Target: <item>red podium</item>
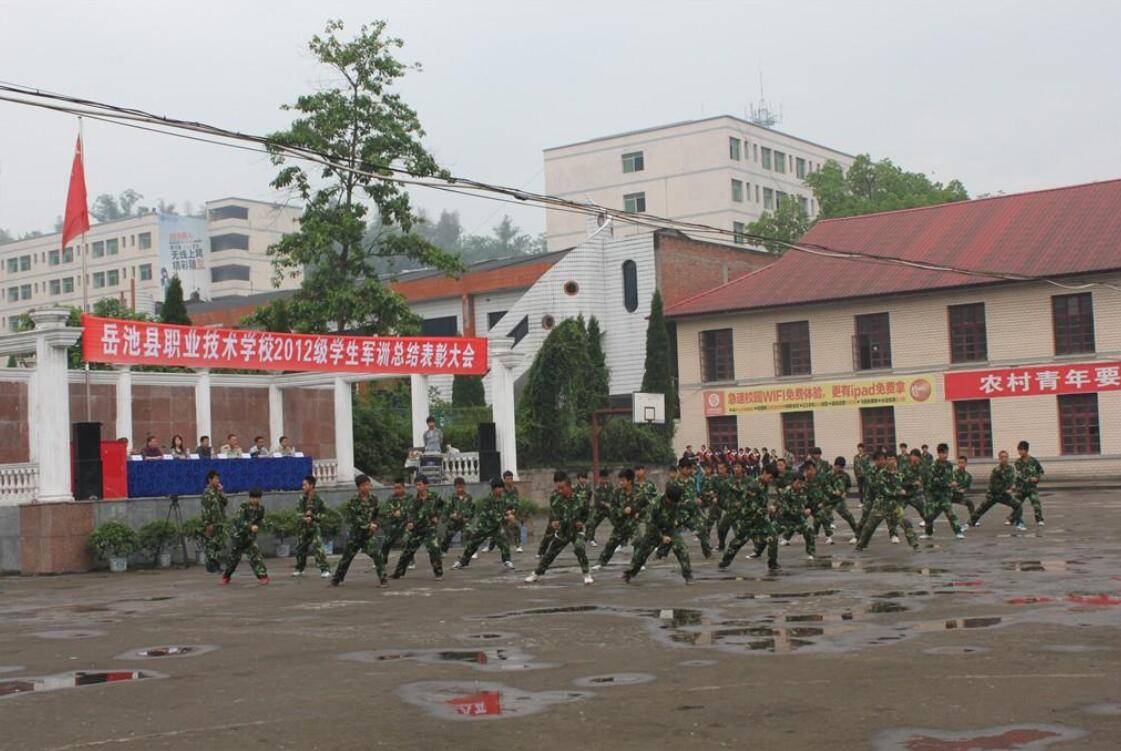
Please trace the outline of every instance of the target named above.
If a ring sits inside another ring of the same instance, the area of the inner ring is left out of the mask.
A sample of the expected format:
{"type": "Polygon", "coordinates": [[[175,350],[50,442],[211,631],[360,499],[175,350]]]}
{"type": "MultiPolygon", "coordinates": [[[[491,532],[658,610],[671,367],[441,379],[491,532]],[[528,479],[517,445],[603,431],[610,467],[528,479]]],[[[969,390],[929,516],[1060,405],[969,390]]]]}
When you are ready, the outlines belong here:
{"type": "Polygon", "coordinates": [[[127,463],[127,452],[125,443],[114,440],[100,442],[100,454],[102,466],[103,490],[103,500],[123,500],[128,498],[127,463]]]}

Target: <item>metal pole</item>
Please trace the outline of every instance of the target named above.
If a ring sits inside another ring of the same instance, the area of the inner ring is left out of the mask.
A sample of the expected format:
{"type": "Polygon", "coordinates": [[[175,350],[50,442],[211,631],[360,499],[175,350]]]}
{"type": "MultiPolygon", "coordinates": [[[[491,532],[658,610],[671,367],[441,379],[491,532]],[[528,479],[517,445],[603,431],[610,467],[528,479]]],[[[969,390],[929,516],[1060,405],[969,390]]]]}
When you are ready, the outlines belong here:
{"type": "MultiPolygon", "coordinates": [[[[89,312],[88,297],[88,286],[87,260],[88,250],[86,232],[84,231],[81,237],[81,244],[79,249],[82,259],[82,313],[89,312]]],[[[92,407],[89,363],[84,361],[84,369],[86,416],[86,422],[92,422],[92,407]]],[[[85,156],[83,126],[82,117],[79,116],[79,139],[81,143],[81,152],[83,172],[85,156]]]]}

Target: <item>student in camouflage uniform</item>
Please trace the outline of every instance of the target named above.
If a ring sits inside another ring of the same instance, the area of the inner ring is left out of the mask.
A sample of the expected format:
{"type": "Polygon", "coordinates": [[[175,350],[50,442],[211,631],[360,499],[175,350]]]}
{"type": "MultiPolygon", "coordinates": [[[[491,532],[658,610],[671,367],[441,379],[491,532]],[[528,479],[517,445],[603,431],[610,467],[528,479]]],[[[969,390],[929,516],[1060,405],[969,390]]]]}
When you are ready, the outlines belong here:
{"type": "Polygon", "coordinates": [[[441,551],[446,554],[449,550],[454,535],[458,532],[465,538],[465,531],[475,514],[476,508],[474,500],[467,492],[464,478],[458,477],[453,481],[454,493],[447,505],[447,517],[445,523],[445,530],[441,544],[441,551]]]}
{"type": "Polygon", "coordinates": [[[438,494],[430,492],[427,478],[418,474],[414,484],[416,492],[407,518],[405,544],[391,578],[398,579],[405,575],[407,569],[421,546],[426,547],[434,575],[437,580],[443,579],[442,554],[438,532],[438,525],[445,512],[445,504],[438,494]]]}
{"type": "MultiPolygon", "coordinates": [[[[871,510],[861,529],[860,537],[855,550],[860,551],[866,549],[877,527],[884,521],[903,526],[908,544],[914,549],[918,550],[918,542],[910,521],[904,516],[900,499],[903,491],[900,477],[882,451],[877,451],[874,457],[875,467],[869,478],[868,492],[871,503],[871,510]]],[[[892,544],[899,542],[898,536],[889,528],[892,544]]]]}
{"type": "Polygon", "coordinates": [[[380,544],[381,548],[380,553],[383,563],[387,563],[393,545],[404,538],[406,531],[407,518],[413,503],[413,499],[406,494],[404,478],[399,477],[394,480],[392,493],[385,501],[379,504],[379,523],[381,534],[380,544]]]}
{"type": "Polygon", "coordinates": [[[554,539],[556,530],[553,524],[556,520],[556,515],[557,511],[553,505],[553,501],[559,497],[558,493],[554,492],[550,495],[547,522],[543,531],[536,555],[536,559],[541,559],[546,554],[554,539]]]}
{"type": "Polygon", "coordinates": [[[1044,470],[1040,462],[1029,453],[1030,447],[1028,441],[1020,441],[1017,448],[1019,456],[1013,465],[1016,473],[1015,495],[1020,507],[1012,520],[1019,528],[1024,528],[1023,517],[1023,503],[1030,503],[1033,509],[1035,521],[1038,526],[1045,526],[1038,485],[1044,474],[1044,470]]]}
{"type": "Polygon", "coordinates": [[[556,517],[551,524],[554,534],[551,545],[534,572],[525,579],[526,583],[534,583],[544,574],[567,545],[572,544],[576,558],[583,574],[583,579],[585,586],[593,583],[585,548],[585,527],[588,511],[587,498],[579,495],[574,491],[571,481],[562,471],[554,474],[556,489],[550,499],[550,505],[554,510],[556,517]]]}
{"type": "Polygon", "coordinates": [[[965,494],[970,490],[972,483],[972,475],[967,469],[968,458],[963,455],[958,457],[957,466],[952,475],[951,485],[952,493],[952,503],[956,504],[965,505],[972,517],[976,510],[973,501],[965,494]]]}
{"type": "Polygon", "coordinates": [[[495,540],[499,548],[505,568],[513,570],[514,566],[511,561],[508,538],[502,532],[503,528],[513,515],[506,507],[504,482],[499,478],[492,478],[491,483],[491,493],[480,505],[466,532],[464,553],[453,565],[453,569],[466,568],[481,546],[489,539],[495,540]]]}
{"type": "Polygon", "coordinates": [[[908,444],[904,443],[899,443],[899,452],[896,456],[897,468],[901,469],[906,466],[909,461],[910,455],[910,451],[908,448],[908,444]]]}
{"type": "Polygon", "coordinates": [[[206,570],[210,573],[221,571],[224,562],[227,539],[226,520],[226,510],[228,500],[223,491],[219,475],[215,469],[206,474],[206,487],[201,498],[201,519],[205,536],[204,549],[206,560],[206,570]]]}
{"type": "Polygon", "coordinates": [[[862,506],[863,506],[866,500],[866,480],[872,468],[871,458],[865,449],[865,444],[859,443],[857,446],[857,452],[853,459],[853,469],[856,480],[862,506]]]}
{"type": "Polygon", "coordinates": [[[609,517],[611,504],[612,491],[610,481],[610,470],[600,468],[596,486],[593,492],[592,507],[590,516],[586,531],[587,543],[594,548],[598,545],[595,539],[596,531],[602,522],[609,517]]]}
{"type": "Polygon", "coordinates": [[[830,513],[835,512],[850,525],[853,535],[851,542],[855,543],[859,534],[858,524],[852,513],[848,510],[846,501],[852,482],[846,470],[846,459],[842,456],[837,456],[832,469],[824,478],[826,500],[824,505],[830,513]]]}
{"type": "Polygon", "coordinates": [[[921,460],[928,469],[934,464],[935,457],[930,453],[928,444],[922,444],[920,452],[921,460]]]}
{"type": "Polygon", "coordinates": [[[296,577],[304,575],[310,547],[323,578],[331,577],[330,569],[322,543],[321,528],[322,516],[326,510],[325,502],[316,494],[316,478],[312,475],[307,475],[302,482],[303,494],[297,504],[297,510],[301,516],[297,534],[295,570],[292,575],[296,577]]]}
{"type": "MultiPolygon", "coordinates": [[[[1013,498],[1012,493],[1015,483],[1015,470],[1009,462],[1009,453],[1003,450],[998,453],[998,465],[992,469],[984,503],[971,515],[970,526],[976,527],[980,525],[981,518],[995,505],[999,503],[1010,507],[1015,515],[1020,509],[1020,504],[1013,498]]],[[[1020,528],[1025,529],[1021,523],[1020,528]]]]}
{"type": "Polygon", "coordinates": [[[348,538],[346,547],[331,582],[331,586],[338,586],[344,581],[351,563],[359,552],[365,552],[373,561],[382,587],[387,584],[385,561],[381,553],[381,546],[375,536],[379,528],[379,505],[377,499],[371,495],[372,481],[370,477],[361,473],[355,479],[357,494],[348,501],[343,508],[343,513],[348,529],[348,538]]]}
{"type": "Polygon", "coordinates": [[[794,478],[794,474],[789,468],[785,458],[779,458],[774,461],[775,470],[772,484],[776,491],[790,486],[794,478]]]}
{"type": "Polygon", "coordinates": [[[909,505],[917,511],[921,519],[926,519],[926,492],[929,482],[927,467],[923,462],[921,453],[919,449],[913,449],[908,457],[907,461],[899,471],[901,476],[903,491],[902,499],[905,505],[909,505]]]}
{"type": "MultiPolygon", "coordinates": [[[[812,536],[816,537],[819,531],[824,528],[826,535],[826,544],[833,544],[831,526],[831,522],[826,509],[827,498],[826,475],[819,473],[817,463],[811,459],[807,459],[803,464],[801,469],[802,489],[807,507],[811,513],[811,518],[806,523],[812,536]]],[[[788,542],[793,535],[788,532],[785,538],[788,542]]]]}
{"type": "MultiPolygon", "coordinates": [[[[728,497],[730,480],[729,467],[726,462],[720,461],[716,466],[716,473],[707,479],[705,491],[709,496],[709,507],[706,515],[704,536],[710,540],[713,528],[719,530],[719,525],[726,511],[726,507],[729,502],[728,497]]],[[[718,550],[722,548],[718,536],[718,550]]]]}
{"type": "Polygon", "coordinates": [[[725,492],[725,498],[722,504],[722,511],[717,528],[717,550],[722,551],[726,549],[727,538],[740,512],[740,508],[744,502],[748,480],[754,479],[747,476],[744,464],[736,461],[732,468],[732,477],[728,479],[725,492]]]}
{"type": "MultiPolygon", "coordinates": [[[[694,532],[700,544],[703,556],[707,559],[712,557],[712,548],[710,540],[703,535],[705,513],[702,501],[698,494],[694,475],[695,463],[689,459],[682,459],[679,465],[679,472],[678,483],[682,488],[682,498],[678,516],[678,520],[683,528],[694,532]]],[[[665,557],[669,551],[669,547],[664,545],[659,548],[658,558],[665,557]]]]}
{"type": "Polygon", "coordinates": [[[730,508],[734,533],[731,541],[725,551],[717,570],[726,570],[731,564],[739,550],[750,541],[754,546],[754,551],[748,557],[758,557],[765,548],[768,553],[768,569],[773,570],[778,569],[778,538],[773,519],[778,509],[767,501],[767,488],[773,477],[773,467],[763,466],[758,478],[744,478],[737,502],[730,508]]]}
{"type": "MultiPolygon", "coordinates": [[[[503,473],[504,496],[507,511],[513,511],[515,515],[511,518],[508,514],[504,518],[504,528],[511,546],[517,553],[523,553],[523,548],[521,542],[521,526],[517,516],[520,499],[519,492],[515,484],[512,471],[508,470],[503,473]]],[[[488,552],[496,547],[497,539],[492,539],[488,548],[488,552]]]]}
{"type": "Polygon", "coordinates": [[[924,521],[925,529],[919,539],[927,539],[933,537],[934,521],[940,515],[945,515],[957,539],[964,539],[964,533],[952,508],[952,493],[953,467],[948,460],[948,444],[942,443],[937,446],[938,459],[932,463],[929,474],[929,484],[924,521]]]}
{"type": "Polygon", "coordinates": [[[638,519],[640,514],[639,506],[640,500],[634,490],[634,470],[625,467],[617,474],[617,486],[613,495],[611,509],[612,534],[603,549],[593,569],[597,570],[607,565],[617,549],[635,539],[639,531],[638,519]]]}
{"type": "Polygon", "coordinates": [[[642,570],[647,559],[655,550],[662,546],[669,546],[679,563],[682,575],[686,583],[692,582],[692,572],[687,547],[680,534],[677,515],[682,495],[682,488],[674,483],[667,486],[665,494],[649,505],[647,516],[647,522],[644,536],[637,546],[629,567],[623,575],[623,581],[628,582],[642,570]]]}
{"type": "Polygon", "coordinates": [[[255,539],[263,522],[265,510],[261,502],[263,491],[259,488],[252,488],[248,494],[248,501],[241,504],[237,514],[232,521],[232,546],[227,567],[219,582],[223,585],[229,584],[232,576],[239,564],[243,553],[248,556],[250,565],[260,584],[265,585],[269,584],[269,580],[262,556],[255,539]]]}
{"type": "Polygon", "coordinates": [[[633,468],[635,476],[634,487],[640,513],[639,520],[644,519],[646,510],[656,501],[659,495],[656,485],[647,478],[645,466],[641,464],[636,464],[633,468]]]}
{"type": "MultiPolygon", "coordinates": [[[[788,545],[795,534],[801,534],[804,540],[807,560],[813,560],[816,553],[816,541],[812,531],[813,521],[813,511],[804,486],[805,482],[801,476],[796,476],[789,486],[781,488],[777,491],[777,511],[778,527],[782,538],[779,542],[780,546],[788,545]]],[[[810,474],[815,471],[814,465],[807,460],[810,474]]],[[[803,471],[807,471],[804,466],[803,471]]]]}

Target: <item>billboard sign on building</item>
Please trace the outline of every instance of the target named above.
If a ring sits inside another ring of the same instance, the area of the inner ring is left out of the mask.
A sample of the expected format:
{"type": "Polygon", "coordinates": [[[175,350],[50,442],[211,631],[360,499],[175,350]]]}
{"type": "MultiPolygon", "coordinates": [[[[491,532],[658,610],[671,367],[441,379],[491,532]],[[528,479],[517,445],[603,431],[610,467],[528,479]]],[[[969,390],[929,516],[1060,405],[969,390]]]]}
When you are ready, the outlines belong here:
{"type": "Polygon", "coordinates": [[[855,380],[813,382],[706,390],[703,394],[706,416],[734,415],[761,412],[784,412],[839,407],[871,407],[921,403],[929,401],[935,394],[936,376],[929,374],[886,376],[855,380]]]}
{"type": "Polygon", "coordinates": [[[950,400],[972,400],[1020,396],[1063,395],[1121,390],[1121,362],[1094,362],[1090,363],[1067,363],[961,372],[947,372],[944,377],[945,399],[950,400]]]}
{"type": "Polygon", "coordinates": [[[191,299],[194,294],[201,300],[210,300],[210,277],[207,226],[205,219],[167,214],[159,214],[159,287],[156,299],[163,301],[171,279],[177,275],[181,281],[185,299],[191,299]]]}

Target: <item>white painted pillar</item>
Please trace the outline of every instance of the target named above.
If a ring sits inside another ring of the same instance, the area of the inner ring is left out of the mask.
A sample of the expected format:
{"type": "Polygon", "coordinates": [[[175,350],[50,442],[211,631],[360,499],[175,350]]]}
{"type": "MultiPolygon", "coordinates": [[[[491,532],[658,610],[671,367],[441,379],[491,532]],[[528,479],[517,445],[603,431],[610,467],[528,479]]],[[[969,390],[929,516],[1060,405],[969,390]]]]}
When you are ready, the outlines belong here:
{"type": "Polygon", "coordinates": [[[500,341],[490,340],[489,351],[490,378],[493,417],[496,425],[496,439],[497,449],[501,455],[502,471],[512,471],[515,480],[519,479],[517,452],[513,369],[520,361],[523,355],[511,351],[510,345],[506,340],[500,341]]]}
{"type": "MultiPolygon", "coordinates": [[[[33,464],[38,463],[38,424],[35,418],[34,409],[37,399],[37,391],[38,371],[36,368],[31,374],[27,387],[27,400],[28,410],[27,414],[28,426],[29,452],[29,462],[33,464]]],[[[69,399],[69,392],[67,392],[67,399],[69,399]]]]}
{"type": "Polygon", "coordinates": [[[426,421],[429,414],[429,376],[414,374],[410,376],[411,382],[411,414],[413,447],[423,447],[423,436],[426,429],[426,421]]]}
{"type": "Polygon", "coordinates": [[[270,383],[268,391],[270,446],[270,454],[279,444],[280,438],[284,433],[284,421],[283,392],[281,388],[274,383],[270,383]]]}
{"type": "Polygon", "coordinates": [[[352,385],[341,377],[336,376],[334,380],[334,407],[335,439],[338,483],[344,485],[352,484],[355,477],[352,402],[352,385]]]}
{"type": "Polygon", "coordinates": [[[30,406],[31,418],[37,426],[35,433],[39,474],[38,502],[56,502],[73,501],[70,444],[70,415],[67,348],[78,340],[82,330],[66,327],[69,311],[65,309],[52,308],[30,313],[36,332],[36,366],[34,400],[30,406]]]}
{"type": "Polygon", "coordinates": [[[204,435],[210,436],[213,449],[215,453],[222,442],[217,437],[212,435],[211,410],[211,377],[209,369],[201,369],[197,371],[198,379],[195,384],[195,396],[196,428],[198,435],[188,441],[192,446],[197,445],[197,438],[204,435]]]}
{"type": "MultiPolygon", "coordinates": [[[[127,366],[118,366],[116,389],[116,415],[115,434],[112,439],[128,438],[130,446],[137,447],[133,438],[132,389],[131,367],[127,366]]],[[[188,437],[185,442],[190,441],[193,437],[188,437]]],[[[106,435],[103,439],[110,439],[106,435]]]]}

